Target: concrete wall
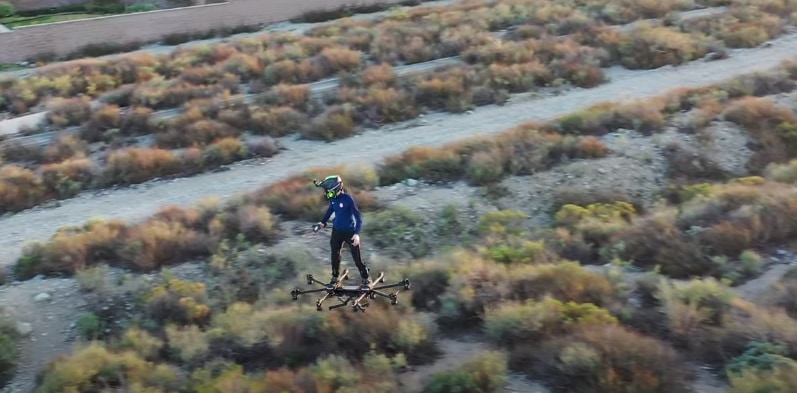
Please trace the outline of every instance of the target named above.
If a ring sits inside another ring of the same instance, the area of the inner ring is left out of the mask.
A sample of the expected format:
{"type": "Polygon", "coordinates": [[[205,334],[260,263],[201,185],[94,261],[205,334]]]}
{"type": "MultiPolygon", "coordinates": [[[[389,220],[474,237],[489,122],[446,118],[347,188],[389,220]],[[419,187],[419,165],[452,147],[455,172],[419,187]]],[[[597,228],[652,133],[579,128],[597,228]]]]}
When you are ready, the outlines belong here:
{"type": "Polygon", "coordinates": [[[20,27],[4,33],[0,33],[0,63],[21,62],[40,54],[53,53],[59,56],[69,54],[86,45],[111,42],[120,43],[157,40],[168,34],[196,32],[205,31],[216,28],[277,22],[291,19],[311,10],[332,10],[344,5],[390,3],[397,3],[401,0],[231,0],[226,3],[153,11],[141,13],[103,17],[90,19],[20,27]]]}
{"type": "Polygon", "coordinates": [[[65,6],[76,5],[85,3],[89,0],[3,0],[14,5],[16,9],[20,11],[31,10],[37,10],[41,9],[65,6]]]}

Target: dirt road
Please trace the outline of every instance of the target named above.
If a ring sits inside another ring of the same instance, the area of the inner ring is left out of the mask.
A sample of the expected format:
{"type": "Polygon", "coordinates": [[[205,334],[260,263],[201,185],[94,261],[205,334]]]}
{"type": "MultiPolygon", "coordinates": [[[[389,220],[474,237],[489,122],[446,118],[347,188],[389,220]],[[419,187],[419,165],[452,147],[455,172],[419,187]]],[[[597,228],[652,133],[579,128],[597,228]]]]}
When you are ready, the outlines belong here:
{"type": "Polygon", "coordinates": [[[246,162],[235,165],[230,171],[197,176],[176,181],[156,182],[135,188],[103,192],[99,195],[87,194],[62,202],[58,208],[29,210],[0,220],[0,265],[13,264],[25,241],[47,240],[58,227],[80,224],[93,217],[115,218],[134,221],[145,218],[165,204],[187,206],[206,196],[228,197],[283,178],[311,167],[351,163],[373,164],[390,154],[398,153],[413,145],[435,146],[468,136],[497,133],[523,121],[544,120],[604,101],[638,99],[657,95],[677,86],[699,86],[724,80],[746,73],[772,68],[780,62],[797,56],[797,34],[792,32],[764,47],[733,51],[728,59],[711,62],[698,61],[681,67],[666,67],[648,71],[608,70],[612,81],[592,89],[578,89],[562,95],[520,102],[516,100],[502,107],[493,106],[480,108],[473,113],[460,115],[438,114],[427,116],[421,120],[366,132],[359,136],[331,143],[323,143],[290,139],[283,141],[288,150],[265,163],[246,162]]]}

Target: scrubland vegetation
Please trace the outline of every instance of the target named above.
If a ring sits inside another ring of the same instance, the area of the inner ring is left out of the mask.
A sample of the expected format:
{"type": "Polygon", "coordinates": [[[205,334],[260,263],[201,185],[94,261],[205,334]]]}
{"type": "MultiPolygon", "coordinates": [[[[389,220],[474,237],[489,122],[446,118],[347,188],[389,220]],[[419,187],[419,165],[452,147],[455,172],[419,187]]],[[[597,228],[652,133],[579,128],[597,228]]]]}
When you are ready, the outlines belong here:
{"type": "MultiPolygon", "coordinates": [[[[768,270],[772,248],[792,248],[797,229],[797,112],[772,96],[796,90],[797,63],[788,61],[772,72],[749,75],[716,86],[674,90],[645,102],[597,105],[544,124],[524,123],[493,138],[470,138],[438,148],[412,148],[373,167],[319,167],[222,203],[212,198],[191,207],[167,206],[140,223],[96,219],[60,230],[48,241],[28,244],[13,269],[16,280],[42,275],[74,275],[91,300],[87,312],[76,321],[83,345],[51,363],[38,377],[36,393],[89,391],[307,393],[409,391],[403,375],[442,356],[439,339],[465,333],[482,338],[491,348],[450,369],[434,373],[418,388],[422,393],[498,392],[511,370],[543,383],[555,393],[689,392],[697,364],[710,365],[735,393],[797,391],[797,269],[793,268],[755,300],[736,289],[768,270]],[[414,178],[432,187],[461,183],[499,194],[504,180],[539,173],[576,160],[602,160],[613,153],[601,138],[621,128],[651,136],[671,129],[710,142],[710,124],[731,123],[749,135],[752,151],[743,176],[727,172],[705,156],[675,143],[665,146],[667,178],[655,201],[645,202],[614,188],[589,194],[559,190],[546,227],[528,225],[528,212],[504,209],[471,216],[453,203],[424,214],[378,200],[377,190],[414,178]],[[407,277],[414,284],[395,307],[376,300],[364,315],[345,311],[317,313],[308,301],[292,302],[288,294],[306,273],[327,275],[312,249],[287,228],[318,220],[326,205],[310,179],[340,173],[366,216],[362,239],[386,257],[371,268],[386,271],[389,281],[407,277]],[[174,277],[171,266],[198,261],[202,273],[191,279],[174,277]],[[127,273],[109,277],[109,266],[127,273]]],[[[496,5],[473,1],[445,9],[422,8],[394,14],[381,22],[346,20],[312,30],[306,37],[271,35],[156,57],[147,55],[63,64],[32,78],[2,83],[0,105],[17,115],[42,104],[50,108],[49,125],[61,129],[80,125],[77,136],[65,135],[42,151],[6,150],[0,176],[0,201],[5,211],[16,211],[93,187],[139,183],[152,178],[195,173],[249,157],[278,154],[277,137],[295,133],[311,139],[331,140],[353,135],[360,127],[407,120],[427,110],[462,111],[474,105],[501,103],[511,93],[566,83],[588,87],[604,82],[601,67],[616,64],[642,69],[681,63],[727,47],[750,47],[781,33],[796,11],[791,3],[738,1],[701,4],[730,6],[726,14],[621,32],[608,26],[648,18],[667,18],[670,12],[693,6],[682,2],[535,3],[521,0],[496,5]],[[421,76],[397,77],[393,67],[458,54],[465,63],[421,76]],[[340,89],[317,100],[307,83],[341,74],[340,89]],[[153,111],[180,107],[177,118],[159,119],[153,111]],[[502,42],[489,33],[512,27],[502,42]],[[253,104],[233,95],[259,93],[253,104]],[[151,145],[127,146],[133,140],[151,140],[151,145]],[[102,144],[112,147],[98,156],[95,151],[102,144]]],[[[13,373],[18,335],[13,325],[0,320],[0,383],[13,373]]]]}
{"type": "Polygon", "coordinates": [[[789,271],[759,299],[745,298],[734,289],[767,270],[772,247],[790,247],[797,229],[794,183],[797,169],[791,130],[797,123],[793,110],[768,96],[793,90],[797,67],[790,61],[772,72],[752,75],[715,86],[676,90],[643,103],[598,105],[545,124],[522,124],[493,139],[475,138],[436,148],[413,148],[372,168],[317,168],[221,204],[211,199],[193,207],[168,207],[138,224],[96,220],[77,228],[63,228],[48,242],[30,244],[14,268],[21,280],[39,274],[77,274],[87,291],[135,298],[133,317],[101,304],[81,321],[88,344],[49,366],[40,379],[37,392],[64,392],[112,387],[152,392],[210,392],[236,390],[255,392],[404,392],[402,374],[415,367],[432,363],[440,355],[439,338],[463,332],[481,335],[492,347],[454,369],[438,372],[426,380],[422,392],[497,392],[511,370],[546,384],[553,392],[686,392],[695,376],[695,364],[710,364],[735,392],[793,391],[797,352],[797,269],[789,271]],[[706,128],[717,120],[734,124],[747,132],[755,145],[744,177],[733,175],[675,144],[666,147],[668,184],[661,189],[659,203],[645,204],[610,189],[605,196],[561,194],[552,210],[550,227],[529,227],[526,212],[507,210],[488,211],[470,225],[461,207],[447,205],[431,216],[377,201],[376,188],[415,178],[434,185],[460,182],[490,190],[507,178],[532,174],[572,160],[597,160],[612,154],[600,137],[621,127],[652,135],[674,126],[681,132],[706,139],[706,128]],[[389,279],[410,278],[414,287],[393,307],[376,301],[364,315],[348,312],[317,312],[306,302],[292,303],[287,293],[305,272],[326,274],[307,247],[278,247],[292,238],[285,226],[317,220],[325,206],[310,178],[340,172],[365,213],[364,239],[391,257],[373,268],[388,270],[389,279]],[[106,265],[147,273],[180,263],[203,259],[203,277],[195,281],[176,279],[165,270],[155,281],[132,279],[115,287],[98,284],[106,265]],[[610,266],[602,273],[587,267],[597,264],[610,266]]]}
{"type": "Polygon", "coordinates": [[[634,69],[647,69],[699,59],[711,52],[720,54],[727,48],[755,46],[784,32],[796,10],[791,3],[735,1],[631,3],[599,1],[586,4],[566,2],[540,3],[524,0],[507,2],[469,1],[449,7],[420,7],[392,12],[377,20],[344,19],[311,29],[303,36],[277,32],[208,46],[179,49],[168,55],[137,53],[106,60],[86,59],[52,65],[32,77],[0,81],[0,109],[13,116],[40,110],[49,110],[45,130],[56,131],[56,136],[46,148],[26,147],[10,140],[3,149],[2,187],[29,191],[4,191],[2,211],[18,211],[55,199],[69,198],[83,190],[138,183],[157,178],[191,175],[248,158],[277,155],[280,148],[273,138],[296,134],[304,138],[328,141],[352,136],[364,128],[409,120],[427,111],[462,112],[479,105],[502,104],[513,94],[545,87],[577,86],[590,88],[606,81],[601,67],[620,65],[634,69]],[[414,76],[397,76],[394,67],[458,55],[462,63],[414,76]],[[717,5],[729,6],[727,13],[682,21],[668,20],[672,12],[717,5]],[[340,85],[332,91],[315,95],[311,83],[340,76],[340,85]],[[663,25],[643,23],[629,30],[615,26],[649,18],[665,20],[663,25]],[[157,111],[177,109],[176,115],[157,111]],[[243,99],[245,94],[257,95],[252,100],[243,99]]]}

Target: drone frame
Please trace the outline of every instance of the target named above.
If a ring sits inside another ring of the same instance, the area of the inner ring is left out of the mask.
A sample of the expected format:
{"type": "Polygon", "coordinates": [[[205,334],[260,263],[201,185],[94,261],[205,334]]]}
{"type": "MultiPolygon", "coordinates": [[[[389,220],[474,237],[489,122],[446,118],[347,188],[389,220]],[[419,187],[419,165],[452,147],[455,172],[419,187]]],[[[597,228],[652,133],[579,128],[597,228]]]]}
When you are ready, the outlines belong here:
{"type": "Polygon", "coordinates": [[[368,289],[363,288],[359,286],[342,286],[340,282],[348,279],[348,270],[344,270],[340,277],[339,283],[333,287],[314,278],[312,274],[307,274],[306,277],[308,285],[317,284],[322,285],[323,288],[304,290],[296,288],[291,291],[291,296],[294,301],[298,300],[299,295],[320,292],[326,292],[325,295],[316,301],[316,307],[317,311],[323,311],[322,303],[331,296],[336,296],[340,304],[328,306],[328,310],[332,310],[338,308],[346,306],[351,302],[353,311],[365,312],[365,308],[369,306],[368,302],[363,300],[367,298],[374,299],[378,296],[386,298],[391,300],[391,305],[397,305],[399,289],[394,293],[386,293],[381,290],[387,289],[401,287],[405,290],[410,290],[410,282],[407,278],[398,283],[376,286],[380,283],[384,283],[384,272],[380,273],[368,289]]]}

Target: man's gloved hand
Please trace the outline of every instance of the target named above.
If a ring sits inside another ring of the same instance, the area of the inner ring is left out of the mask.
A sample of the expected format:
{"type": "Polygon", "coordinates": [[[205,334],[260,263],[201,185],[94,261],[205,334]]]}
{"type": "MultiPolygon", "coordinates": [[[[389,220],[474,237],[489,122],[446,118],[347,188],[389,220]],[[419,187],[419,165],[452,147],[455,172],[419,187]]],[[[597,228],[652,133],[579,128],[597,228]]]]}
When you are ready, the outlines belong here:
{"type": "Polygon", "coordinates": [[[322,228],[326,228],[326,223],[318,222],[320,223],[317,223],[312,226],[313,232],[317,232],[322,228]]]}
{"type": "Polygon", "coordinates": [[[358,234],[354,234],[352,238],[352,244],[355,246],[359,246],[360,242],[360,238],[358,234]]]}

